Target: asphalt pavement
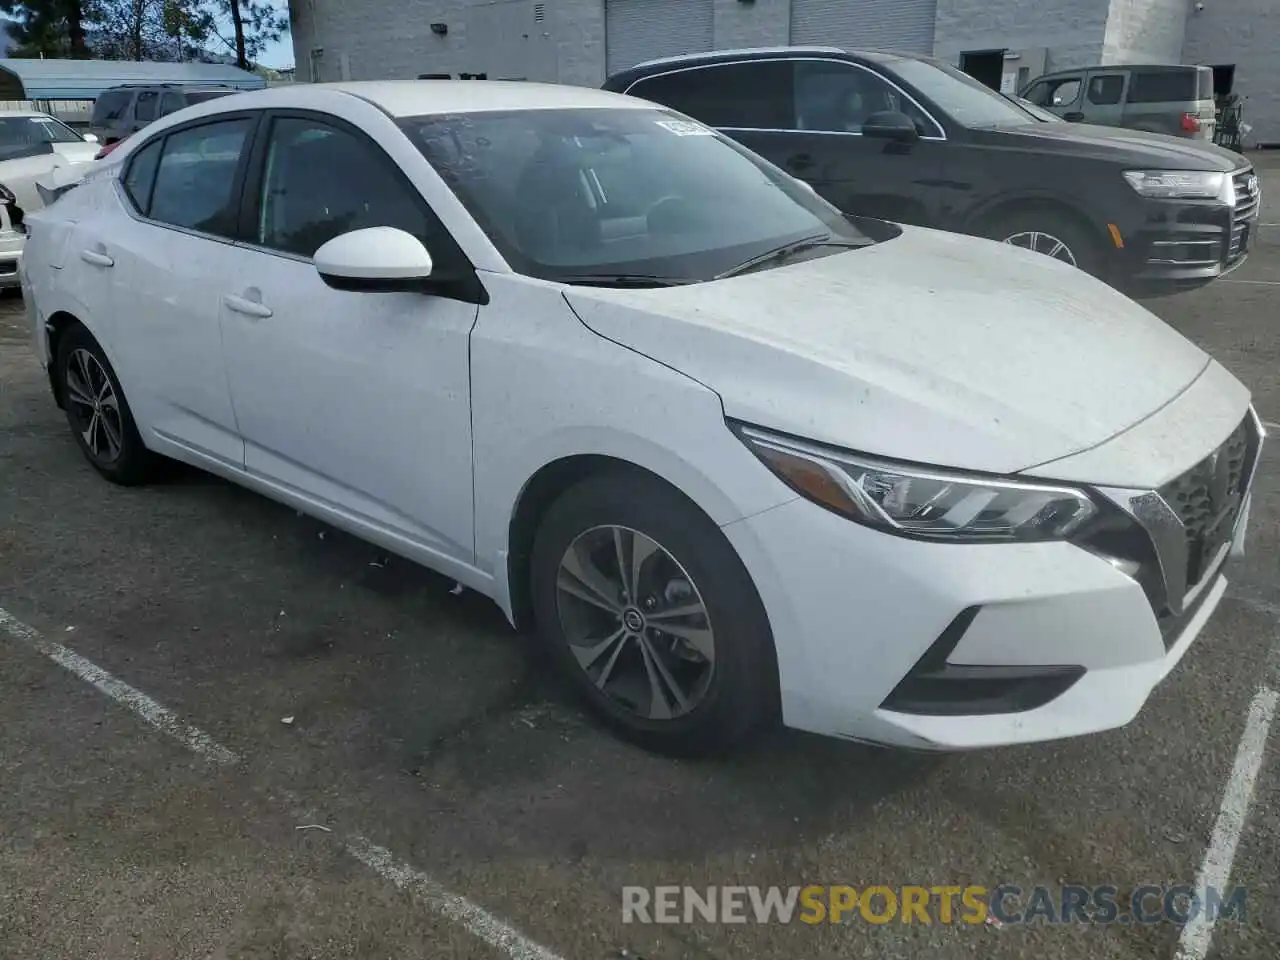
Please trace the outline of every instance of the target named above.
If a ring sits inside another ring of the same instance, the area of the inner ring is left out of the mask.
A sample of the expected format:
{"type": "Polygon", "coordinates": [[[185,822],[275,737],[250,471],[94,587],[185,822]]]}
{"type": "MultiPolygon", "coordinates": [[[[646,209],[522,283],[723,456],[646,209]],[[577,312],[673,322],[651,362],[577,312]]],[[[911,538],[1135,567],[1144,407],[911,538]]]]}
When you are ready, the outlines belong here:
{"type": "MultiPolygon", "coordinates": [[[[623,886],[969,885],[1164,887],[1222,874],[1247,890],[1245,919],[1219,922],[1183,954],[1195,960],[1273,960],[1280,934],[1280,734],[1267,730],[1260,693],[1280,687],[1280,441],[1271,440],[1257,481],[1247,553],[1215,618],[1135,722],[1120,731],[1064,742],[943,757],[884,751],[780,731],[745,756],[722,762],[667,761],[622,745],[581,716],[488,601],[288,509],[194,471],[178,469],[156,486],[125,490],[105,484],[82,459],[33,359],[20,298],[0,301],[0,895],[0,958],[228,958],[519,958],[523,960],[939,958],[1078,960],[1173,958],[1186,937],[1177,923],[1052,924],[872,923],[857,914],[842,924],[623,924],[623,886]],[[1257,773],[1241,802],[1240,765],[1257,773]]],[[[1226,281],[1148,305],[1249,384],[1264,420],[1280,422],[1280,205],[1273,208],[1249,262],[1226,281]]],[[[1264,196],[1280,196],[1280,163],[1265,157],[1264,196]]]]}

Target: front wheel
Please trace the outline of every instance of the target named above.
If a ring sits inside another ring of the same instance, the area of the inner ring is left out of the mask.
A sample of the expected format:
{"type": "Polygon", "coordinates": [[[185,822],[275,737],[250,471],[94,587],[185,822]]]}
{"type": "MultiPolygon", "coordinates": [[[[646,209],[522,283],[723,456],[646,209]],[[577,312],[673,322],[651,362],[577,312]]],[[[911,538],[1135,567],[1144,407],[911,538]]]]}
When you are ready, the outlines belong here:
{"type": "Polygon", "coordinates": [[[619,470],[589,478],[567,491],[548,511],[536,536],[532,560],[532,592],[538,631],[551,657],[590,709],[623,737],[660,753],[689,756],[724,754],[776,716],[777,680],[772,638],[765,612],[746,569],[718,528],[678,492],[645,475],[619,470]]]}
{"type": "Polygon", "coordinates": [[[1084,227],[1069,216],[1052,210],[1029,209],[1004,215],[991,224],[986,233],[989,238],[1038,253],[1096,275],[1101,267],[1101,253],[1098,242],[1084,227]]]}

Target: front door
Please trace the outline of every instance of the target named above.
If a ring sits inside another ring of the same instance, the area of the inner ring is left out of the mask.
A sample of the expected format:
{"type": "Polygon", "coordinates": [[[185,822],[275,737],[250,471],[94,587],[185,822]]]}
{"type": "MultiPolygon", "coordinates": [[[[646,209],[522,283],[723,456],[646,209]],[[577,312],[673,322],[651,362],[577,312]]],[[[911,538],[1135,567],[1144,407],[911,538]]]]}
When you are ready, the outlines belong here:
{"type": "Polygon", "coordinates": [[[919,225],[937,225],[946,147],[943,130],[918,105],[876,73],[847,61],[798,59],[790,62],[793,103],[787,131],[743,131],[735,136],[795,176],[812,184],[824,198],[847,213],[919,225]],[[862,125],[870,115],[887,112],[904,113],[914,121],[921,138],[910,142],[891,141],[863,135],[862,125]]]}
{"type": "Polygon", "coordinates": [[[252,246],[243,247],[221,293],[223,338],[232,397],[245,443],[246,470],[373,530],[391,534],[432,553],[467,562],[473,561],[472,466],[468,342],[478,311],[476,304],[418,293],[342,292],[325,285],[310,260],[322,243],[344,232],[374,226],[399,226],[423,240],[441,270],[460,253],[393,162],[360,132],[323,115],[277,115],[272,118],[263,149],[252,246]]]}

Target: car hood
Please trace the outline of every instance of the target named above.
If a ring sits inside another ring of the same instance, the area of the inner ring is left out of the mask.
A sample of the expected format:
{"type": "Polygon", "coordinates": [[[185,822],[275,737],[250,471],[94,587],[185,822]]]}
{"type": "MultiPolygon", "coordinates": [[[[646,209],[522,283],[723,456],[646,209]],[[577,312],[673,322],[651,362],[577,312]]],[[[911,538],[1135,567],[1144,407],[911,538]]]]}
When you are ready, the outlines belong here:
{"type": "Polygon", "coordinates": [[[1051,149],[1055,153],[1076,155],[1135,164],[1151,169],[1203,170],[1229,172],[1245,165],[1246,161],[1239,155],[1211,143],[1132,129],[1075,123],[1034,123],[999,131],[983,131],[987,138],[998,138],[1002,144],[1037,149],[1051,149]]]}
{"type": "Polygon", "coordinates": [[[1010,474],[1093,447],[1155,413],[1190,385],[1210,362],[1208,356],[1144,308],[1079,270],[1040,255],[977,238],[907,227],[899,238],[870,247],[714,282],[667,288],[630,290],[566,287],[566,298],[581,320],[595,332],[685,373],[720,394],[727,416],[818,442],[897,459],[1010,474]]]}

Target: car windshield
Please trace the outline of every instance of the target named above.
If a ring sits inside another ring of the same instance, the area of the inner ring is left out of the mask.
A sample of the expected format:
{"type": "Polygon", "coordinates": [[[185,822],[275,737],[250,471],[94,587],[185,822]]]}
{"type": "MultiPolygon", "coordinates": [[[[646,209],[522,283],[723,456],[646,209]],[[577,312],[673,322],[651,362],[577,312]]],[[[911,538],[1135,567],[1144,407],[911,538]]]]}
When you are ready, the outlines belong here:
{"type": "Polygon", "coordinates": [[[0,118],[0,160],[11,159],[52,152],[51,144],[83,142],[82,137],[70,128],[51,117],[33,115],[0,118]]]}
{"type": "Polygon", "coordinates": [[[935,61],[903,58],[886,64],[892,71],[931,100],[959,124],[970,127],[998,127],[1026,125],[1037,121],[1024,110],[984,84],[955,68],[935,61]]]}
{"type": "Polygon", "coordinates": [[[528,110],[419,117],[400,120],[401,126],[438,171],[514,269],[531,276],[569,281],[608,276],[624,279],[708,280],[788,244],[807,240],[811,256],[873,241],[847,218],[803,184],[713,130],[666,111],[629,108],[528,110]]]}

